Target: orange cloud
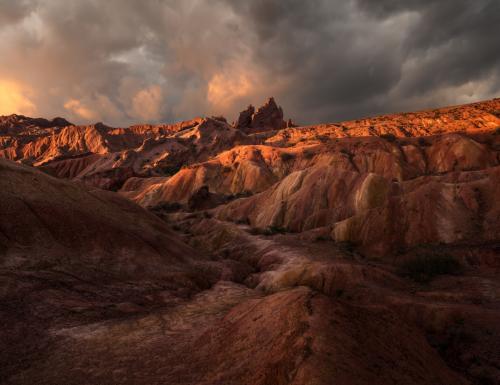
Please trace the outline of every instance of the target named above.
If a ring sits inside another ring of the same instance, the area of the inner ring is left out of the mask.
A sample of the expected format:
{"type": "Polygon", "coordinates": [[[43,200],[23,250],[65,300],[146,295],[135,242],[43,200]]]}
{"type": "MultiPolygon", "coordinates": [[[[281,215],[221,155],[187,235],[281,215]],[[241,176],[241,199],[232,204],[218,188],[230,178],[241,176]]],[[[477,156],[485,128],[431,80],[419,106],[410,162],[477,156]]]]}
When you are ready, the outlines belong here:
{"type": "Polygon", "coordinates": [[[75,99],[70,99],[64,104],[64,108],[69,111],[84,119],[89,120],[95,120],[97,116],[96,115],[92,110],[85,105],[79,100],[75,99]]]}
{"type": "Polygon", "coordinates": [[[32,93],[31,89],[19,83],[5,80],[0,80],[0,115],[18,114],[33,115],[37,110],[36,105],[28,98],[32,93]]]}
{"type": "Polygon", "coordinates": [[[253,91],[252,81],[248,75],[244,73],[237,73],[216,73],[211,79],[208,84],[208,90],[207,97],[209,102],[214,106],[221,109],[225,109],[231,106],[234,101],[241,97],[249,95],[253,91]]]}
{"type": "Polygon", "coordinates": [[[107,120],[116,121],[122,118],[123,114],[111,100],[107,96],[98,94],[91,98],[79,99],[71,98],[64,103],[64,108],[72,114],[76,119],[82,119],[87,122],[103,121],[107,120]]]}
{"type": "Polygon", "coordinates": [[[153,85],[149,87],[141,90],[137,92],[134,96],[132,100],[132,116],[140,118],[146,120],[157,120],[161,118],[162,107],[163,103],[163,95],[161,87],[157,85],[153,85]]]}

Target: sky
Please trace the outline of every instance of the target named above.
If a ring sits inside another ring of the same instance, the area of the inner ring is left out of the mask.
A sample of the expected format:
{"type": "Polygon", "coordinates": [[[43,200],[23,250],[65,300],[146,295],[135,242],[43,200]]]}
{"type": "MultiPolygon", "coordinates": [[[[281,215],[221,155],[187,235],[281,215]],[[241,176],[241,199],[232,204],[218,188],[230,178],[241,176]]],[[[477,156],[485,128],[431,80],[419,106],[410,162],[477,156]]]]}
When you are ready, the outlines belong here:
{"type": "Polygon", "coordinates": [[[141,122],[170,122],[208,115],[224,115],[231,121],[250,103],[259,107],[270,95],[283,107],[286,116],[301,124],[338,121],[384,113],[415,110],[471,102],[500,96],[500,1],[494,0],[185,0],[0,0],[0,115],[15,113],[50,118],[60,115],[77,124],[101,121],[114,126],[123,126],[141,122]]]}

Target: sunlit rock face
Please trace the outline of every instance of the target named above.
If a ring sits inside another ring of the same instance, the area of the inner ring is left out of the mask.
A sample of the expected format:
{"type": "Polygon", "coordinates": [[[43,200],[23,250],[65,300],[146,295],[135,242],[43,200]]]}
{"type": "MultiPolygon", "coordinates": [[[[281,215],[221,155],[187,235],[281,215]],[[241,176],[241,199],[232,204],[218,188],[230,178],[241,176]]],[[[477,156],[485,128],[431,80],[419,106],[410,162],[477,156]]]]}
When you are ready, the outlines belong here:
{"type": "Polygon", "coordinates": [[[15,115],[0,117],[0,166],[0,322],[5,326],[0,332],[0,382],[11,384],[332,384],[495,384],[500,377],[499,279],[500,205],[500,99],[434,110],[299,127],[284,121],[282,110],[271,97],[261,108],[247,107],[233,125],[220,115],[171,124],[112,127],[99,123],[79,127],[61,118],[50,120],[15,115]]]}
{"type": "Polygon", "coordinates": [[[91,186],[117,191],[147,208],[171,204],[187,207],[189,203],[200,200],[194,196],[207,187],[207,198],[214,202],[206,205],[199,202],[196,207],[216,207],[215,214],[222,219],[236,219],[261,228],[275,227],[296,231],[305,231],[328,226],[334,240],[355,243],[376,254],[429,242],[451,243],[472,238],[494,240],[497,228],[486,220],[484,227],[469,225],[495,215],[497,208],[494,204],[470,211],[471,203],[491,196],[498,177],[496,170],[499,164],[497,128],[500,124],[498,99],[474,104],[413,113],[399,114],[331,124],[302,127],[286,127],[281,107],[271,98],[257,110],[252,106],[243,111],[234,125],[229,125],[224,117],[199,118],[171,125],[137,125],[126,128],[113,128],[100,123],[88,126],[75,126],[59,117],[51,121],[15,115],[2,118],[0,126],[3,133],[0,153],[3,157],[39,167],[54,176],[76,180],[91,186]],[[425,210],[429,215],[411,215],[407,210],[425,210]],[[465,195],[457,190],[474,192],[465,195]],[[376,235],[381,228],[385,236],[376,235]],[[392,234],[397,227],[399,235],[392,234]]]}

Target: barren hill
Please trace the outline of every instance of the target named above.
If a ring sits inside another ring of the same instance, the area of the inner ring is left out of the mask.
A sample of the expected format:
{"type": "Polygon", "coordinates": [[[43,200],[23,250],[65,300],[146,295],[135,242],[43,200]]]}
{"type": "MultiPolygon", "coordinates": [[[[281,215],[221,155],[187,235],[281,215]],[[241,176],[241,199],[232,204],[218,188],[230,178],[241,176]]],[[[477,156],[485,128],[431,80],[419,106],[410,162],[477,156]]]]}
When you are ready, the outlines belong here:
{"type": "Polygon", "coordinates": [[[168,125],[139,125],[117,129],[101,123],[78,127],[61,118],[46,120],[14,115],[0,118],[0,190],[0,321],[7,326],[0,333],[0,382],[11,384],[332,384],[494,384],[500,382],[500,279],[500,99],[460,106],[310,126],[296,126],[272,98],[259,108],[248,106],[232,124],[222,117],[205,117],[168,125]]]}

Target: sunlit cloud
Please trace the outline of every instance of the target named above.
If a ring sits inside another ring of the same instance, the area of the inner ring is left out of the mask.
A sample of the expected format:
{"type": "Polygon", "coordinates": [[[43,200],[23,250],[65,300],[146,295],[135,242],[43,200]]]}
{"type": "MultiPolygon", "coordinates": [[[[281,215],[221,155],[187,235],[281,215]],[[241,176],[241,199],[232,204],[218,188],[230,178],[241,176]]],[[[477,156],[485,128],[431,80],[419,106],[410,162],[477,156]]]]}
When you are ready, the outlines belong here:
{"type": "Polygon", "coordinates": [[[81,118],[85,119],[86,120],[91,120],[96,119],[96,114],[79,100],[75,99],[70,99],[64,104],[64,108],[69,111],[81,118]]]}
{"type": "Polygon", "coordinates": [[[162,106],[164,101],[162,88],[158,85],[154,85],[141,90],[135,94],[132,100],[132,116],[143,119],[147,121],[152,121],[160,119],[162,115],[162,106]]]}
{"type": "Polygon", "coordinates": [[[34,103],[29,99],[33,92],[29,87],[12,81],[0,80],[0,115],[19,114],[28,115],[32,115],[36,113],[37,109],[34,103]]]}
{"type": "Polygon", "coordinates": [[[216,73],[209,82],[207,96],[208,100],[214,107],[218,107],[222,110],[226,109],[232,105],[236,99],[249,95],[252,90],[252,81],[248,75],[244,73],[229,74],[227,73],[216,73]]]}
{"type": "Polygon", "coordinates": [[[97,95],[92,98],[79,99],[75,98],[71,98],[64,103],[64,107],[70,114],[70,118],[74,120],[75,118],[79,121],[82,121],[86,123],[90,123],[99,121],[110,122],[117,121],[123,118],[123,114],[117,106],[105,95],[97,95]]]}

